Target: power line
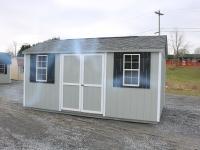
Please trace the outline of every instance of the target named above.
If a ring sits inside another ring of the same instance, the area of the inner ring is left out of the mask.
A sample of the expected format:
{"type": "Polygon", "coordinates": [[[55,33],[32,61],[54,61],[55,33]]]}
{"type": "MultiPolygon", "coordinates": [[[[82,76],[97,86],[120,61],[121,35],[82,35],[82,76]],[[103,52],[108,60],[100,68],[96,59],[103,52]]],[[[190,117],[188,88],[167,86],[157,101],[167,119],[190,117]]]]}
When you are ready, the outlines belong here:
{"type": "Polygon", "coordinates": [[[180,30],[178,29],[185,30],[200,30],[200,27],[173,27],[175,28],[171,27],[164,27],[160,29],[170,29],[174,30],[175,29],[180,30]]]}
{"type": "MultiPolygon", "coordinates": [[[[180,32],[200,32],[200,30],[192,31],[180,30],[177,31],[180,32]]],[[[176,32],[176,30],[172,30],[166,31],[168,30],[164,31],[166,30],[162,30],[162,32],[176,32]]]]}

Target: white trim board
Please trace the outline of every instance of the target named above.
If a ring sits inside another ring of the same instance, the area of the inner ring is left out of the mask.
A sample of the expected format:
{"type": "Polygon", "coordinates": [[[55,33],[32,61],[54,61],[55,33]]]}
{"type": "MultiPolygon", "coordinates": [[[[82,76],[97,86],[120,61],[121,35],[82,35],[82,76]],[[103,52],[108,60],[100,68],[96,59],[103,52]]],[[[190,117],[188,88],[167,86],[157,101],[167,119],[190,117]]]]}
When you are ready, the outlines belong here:
{"type": "Polygon", "coordinates": [[[24,91],[23,96],[23,106],[25,107],[26,106],[25,103],[25,91],[26,87],[25,84],[26,86],[25,80],[26,82],[26,59],[27,55],[24,55],[24,80],[23,85],[24,83],[23,88],[23,93],[24,91]]]}
{"type": "Polygon", "coordinates": [[[157,122],[161,121],[160,120],[160,109],[161,101],[160,103],[161,99],[161,70],[162,64],[161,66],[162,60],[161,61],[162,57],[162,54],[160,51],[158,59],[159,60],[158,67],[158,84],[157,99],[157,122]]]}

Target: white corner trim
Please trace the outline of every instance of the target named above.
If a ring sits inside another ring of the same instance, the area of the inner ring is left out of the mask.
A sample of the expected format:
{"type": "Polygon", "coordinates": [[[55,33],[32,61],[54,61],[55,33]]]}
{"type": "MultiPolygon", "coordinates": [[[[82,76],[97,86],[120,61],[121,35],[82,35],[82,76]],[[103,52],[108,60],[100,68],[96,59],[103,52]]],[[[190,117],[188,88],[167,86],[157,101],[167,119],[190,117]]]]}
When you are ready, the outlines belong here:
{"type": "Polygon", "coordinates": [[[103,59],[104,57],[103,66],[104,64],[103,70],[104,68],[103,73],[104,71],[103,80],[103,91],[104,89],[103,94],[103,116],[105,116],[106,110],[106,76],[107,62],[107,54],[106,52],[104,56],[103,59]]]}
{"type": "Polygon", "coordinates": [[[162,57],[162,53],[160,51],[159,54],[158,61],[159,59],[158,66],[158,84],[157,99],[157,122],[161,121],[160,120],[160,108],[161,94],[161,68],[162,64],[161,66],[162,60],[161,61],[162,57]]]}
{"type": "Polygon", "coordinates": [[[24,83],[23,88],[23,107],[25,107],[26,106],[25,101],[25,90],[26,86],[25,88],[26,84],[26,81],[25,83],[26,79],[25,76],[26,78],[26,59],[27,55],[24,55],[24,80],[23,85],[24,83]]]}
{"type": "Polygon", "coordinates": [[[59,93],[60,91],[59,98],[59,111],[63,110],[62,109],[62,103],[63,89],[63,82],[62,84],[63,78],[63,56],[61,53],[59,57],[60,57],[60,61],[59,70],[60,68],[59,72],[60,74],[59,79],[60,77],[59,82],[59,93]]]}

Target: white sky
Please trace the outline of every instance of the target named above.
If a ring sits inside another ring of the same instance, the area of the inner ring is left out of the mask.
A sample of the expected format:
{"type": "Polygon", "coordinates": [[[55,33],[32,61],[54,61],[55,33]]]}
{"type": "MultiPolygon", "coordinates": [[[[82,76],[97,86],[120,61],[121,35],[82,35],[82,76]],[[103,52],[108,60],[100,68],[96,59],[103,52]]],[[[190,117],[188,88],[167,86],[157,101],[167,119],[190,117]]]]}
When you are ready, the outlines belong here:
{"type": "MultiPolygon", "coordinates": [[[[191,53],[196,47],[200,47],[200,0],[132,0],[31,0],[0,0],[0,51],[5,51],[8,49],[13,49],[13,40],[17,43],[18,48],[25,43],[33,44],[39,42],[55,37],[60,37],[61,39],[87,37],[121,36],[134,35],[153,35],[157,31],[158,19],[154,12],[159,9],[166,15],[161,17],[161,28],[173,28],[171,29],[166,29],[172,31],[175,28],[199,28],[197,29],[184,29],[185,41],[189,43],[189,49],[191,53]]],[[[163,32],[163,34],[167,34],[170,32],[163,32]]]]}

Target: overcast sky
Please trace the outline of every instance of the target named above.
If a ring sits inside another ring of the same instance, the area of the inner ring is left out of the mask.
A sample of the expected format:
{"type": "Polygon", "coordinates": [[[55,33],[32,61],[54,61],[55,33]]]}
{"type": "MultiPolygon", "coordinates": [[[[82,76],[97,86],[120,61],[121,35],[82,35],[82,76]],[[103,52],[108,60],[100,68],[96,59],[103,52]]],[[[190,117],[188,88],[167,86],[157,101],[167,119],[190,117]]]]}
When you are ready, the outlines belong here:
{"type": "MultiPolygon", "coordinates": [[[[185,41],[190,45],[189,49],[192,53],[196,47],[200,47],[200,0],[132,0],[31,0],[0,0],[1,3],[0,8],[0,51],[5,51],[13,48],[13,40],[17,43],[18,49],[22,44],[27,43],[32,44],[46,40],[53,37],[59,37],[62,39],[71,38],[94,37],[117,36],[140,35],[155,35],[158,25],[158,18],[153,12],[159,9],[166,15],[161,17],[161,28],[168,28],[162,30],[169,31],[173,30],[178,27],[180,31],[184,30],[185,41]]],[[[169,34],[169,32],[162,32],[162,34],[169,34]]]]}

